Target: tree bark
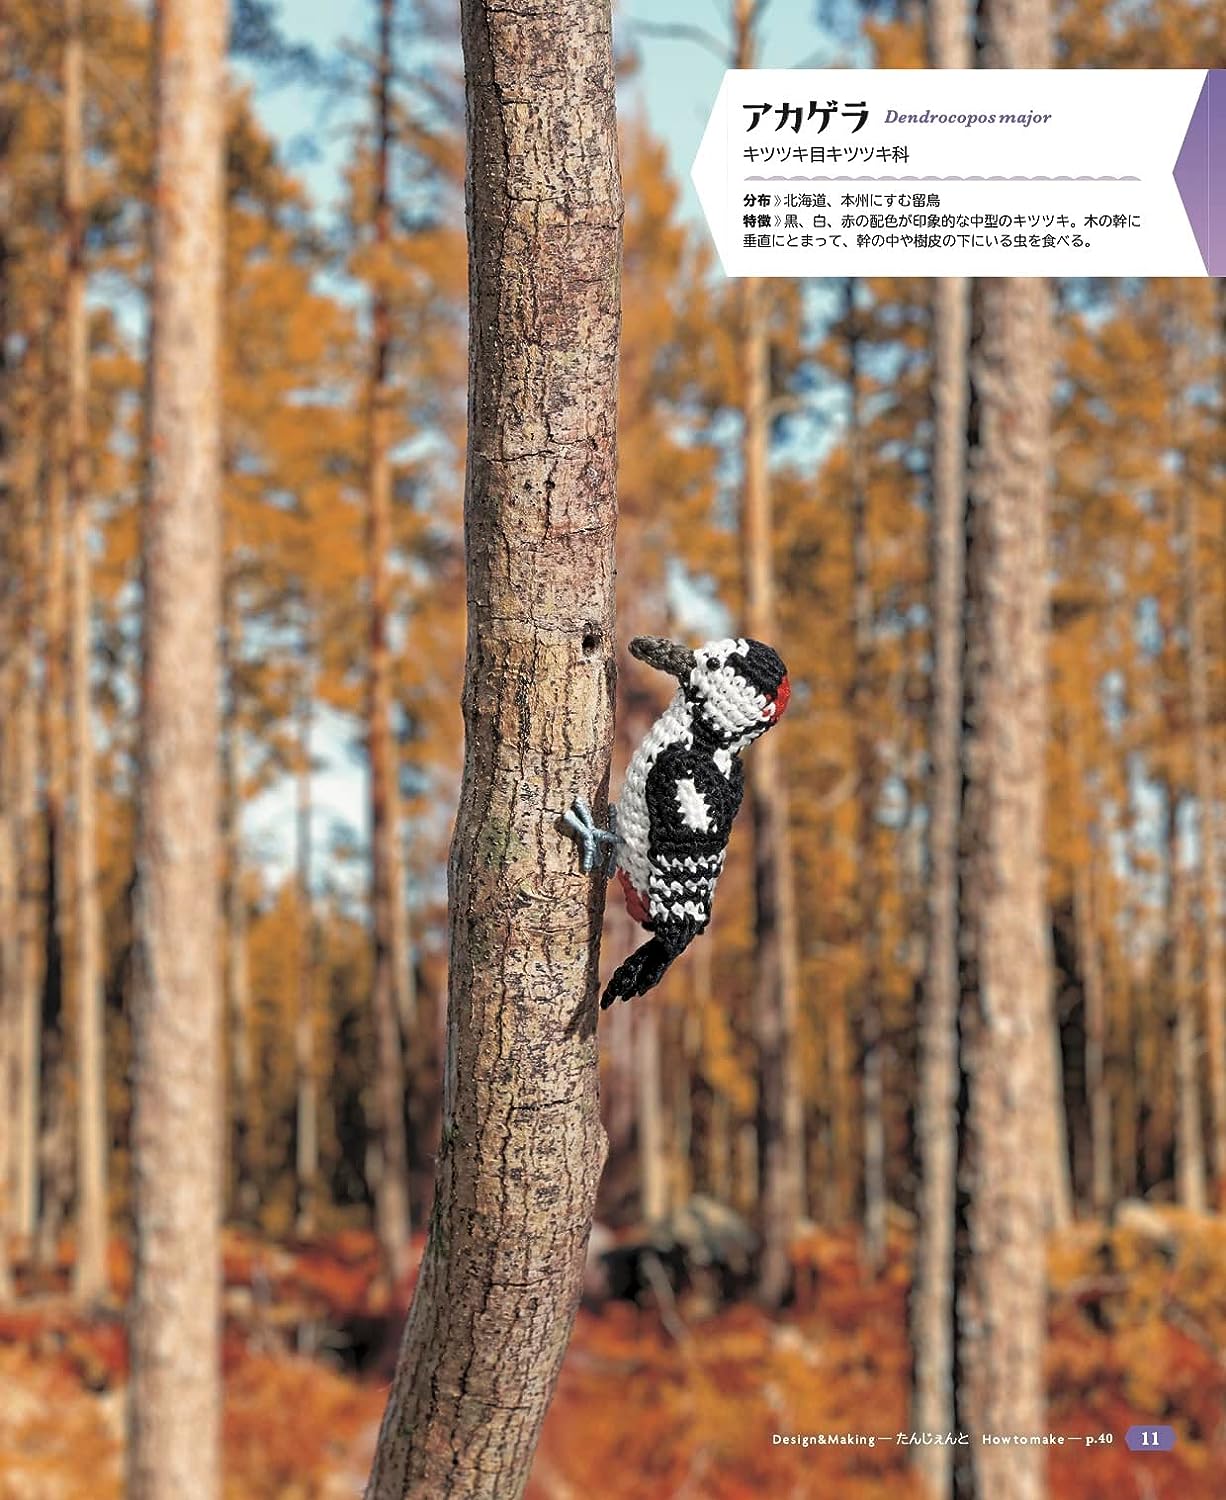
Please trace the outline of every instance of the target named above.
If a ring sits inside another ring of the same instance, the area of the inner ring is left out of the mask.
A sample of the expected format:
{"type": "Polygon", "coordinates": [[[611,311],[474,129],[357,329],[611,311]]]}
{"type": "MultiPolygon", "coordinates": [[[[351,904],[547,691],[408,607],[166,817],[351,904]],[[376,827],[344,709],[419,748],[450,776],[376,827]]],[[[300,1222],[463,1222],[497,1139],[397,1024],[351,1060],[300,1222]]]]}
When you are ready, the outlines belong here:
{"type": "Polygon", "coordinates": [[[368,1500],[520,1497],[573,1323],[605,1146],[598,1105],[596,1002],[604,879],[580,877],[560,816],[579,792],[604,809],[612,740],[616,433],[621,219],[609,0],[588,0],[527,12],[464,0],[461,9],[467,87],[470,317],[468,469],[465,501],[468,610],[464,774],[449,867],[450,991],[442,1140],[430,1233],[368,1489],[368,1500]]]}
{"type": "Polygon", "coordinates": [[[390,312],[386,286],[391,233],[390,183],[392,36],[395,0],[378,0],[380,45],[376,93],[376,144],[374,238],[377,256],[371,307],[372,333],[369,401],[367,554],[370,632],[367,695],[367,731],[370,780],[370,836],[373,961],[372,1000],[376,1048],[375,1102],[378,1168],[374,1187],[376,1231],[384,1261],[394,1281],[400,1281],[407,1269],[411,1226],[405,1106],[406,1075],[402,1043],[402,1022],[408,1011],[408,970],[398,788],[398,756],[391,729],[391,661],[387,636],[392,492],[391,446],[390,312]]]}
{"type": "Polygon", "coordinates": [[[78,1079],[77,1159],[77,1244],[73,1275],[73,1291],[80,1300],[95,1299],[106,1291],[107,1189],[107,1138],[104,1059],[104,1001],[97,871],[94,749],[91,716],[88,400],[88,329],[84,253],[83,48],[81,0],[64,0],[65,30],[63,116],[64,228],[66,255],[68,506],[71,519],[69,660],[74,852],[74,914],[77,1069],[78,1079]]]}
{"type": "MultiPolygon", "coordinates": [[[[1051,1162],[1052,1119],[1043,1076],[1051,1057],[1049,945],[1043,861],[1048,607],[1048,494],[1051,333],[1050,291],[1043,279],[976,279],[972,287],[967,528],[965,575],[959,919],[961,1084],[955,1252],[955,1427],[970,1433],[970,1446],[954,1450],[953,1481],[957,1500],[1038,1500],[1046,1492],[1042,1448],[983,1445],[984,1432],[1035,1434],[1044,1417],[1045,1262],[1043,1161],[1051,1162]]],[[[1043,0],[1023,11],[992,2],[979,5],[978,66],[1043,67],[1050,61],[1050,14],[1043,0]]]]}
{"type": "Polygon", "coordinates": [[[1044,1259],[1044,1158],[1050,1143],[1043,1118],[1043,1050],[1049,1043],[1049,984],[1042,846],[1045,724],[1049,307],[1045,281],[1004,278],[976,282],[972,295],[969,497],[964,628],[962,787],[959,903],[962,1087],[958,1174],[959,1222],[955,1256],[956,1288],[955,1425],[971,1434],[971,1447],[954,1451],[954,1494],[1004,1500],[1036,1500],[1044,1491],[1041,1449],[996,1448],[979,1444],[982,1432],[1037,1433],[1043,1419],[1044,1259]]]}
{"type": "MultiPolygon", "coordinates": [[[[961,786],[963,533],[966,497],[968,280],[958,277],[932,280],[932,421],[930,553],[933,680],[929,727],[930,785],[929,789],[927,943],[921,1016],[917,1131],[920,1166],[915,1263],[910,1319],[914,1362],[911,1427],[918,1432],[944,1433],[953,1430],[953,1250],[958,1078],[958,826],[961,786]]],[[[929,9],[928,61],[933,68],[964,68],[971,62],[969,13],[964,0],[934,0],[929,9]]],[[[952,1450],[938,1444],[913,1447],[914,1467],[932,1497],[949,1494],[952,1450]]]]}
{"type": "Polygon", "coordinates": [[[133,1074],[133,1158],[136,1229],[130,1344],[132,1361],[127,1491],[130,1500],[213,1500],[220,1494],[220,1307],[221,1119],[219,927],[220,891],[218,720],[220,593],[220,297],[222,266],[226,11],[224,0],[160,0],[155,11],[155,195],[149,486],[142,537],[145,616],[141,752],[134,912],[133,1074]]]}

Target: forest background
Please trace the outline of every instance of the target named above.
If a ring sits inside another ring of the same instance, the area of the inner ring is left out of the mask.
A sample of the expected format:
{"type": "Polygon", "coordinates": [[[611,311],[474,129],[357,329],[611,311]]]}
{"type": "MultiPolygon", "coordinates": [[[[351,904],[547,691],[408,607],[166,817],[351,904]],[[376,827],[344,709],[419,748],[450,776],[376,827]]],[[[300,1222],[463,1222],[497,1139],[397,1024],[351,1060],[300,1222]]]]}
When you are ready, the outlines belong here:
{"type": "MultiPolygon", "coordinates": [[[[931,1474],[891,1440],[919,1411],[925,1036],[932,977],[940,538],[936,514],[943,381],[938,283],[908,279],[726,283],[681,184],[723,65],[924,66],[942,6],[737,4],[628,10],[618,28],[624,228],[618,556],[619,711],[613,782],[663,699],[623,648],[633,633],[714,636],[762,617],[762,577],[795,691],[754,816],[738,824],[711,931],[647,998],[601,1022],[602,1109],[609,1142],[585,1297],[528,1493],[629,1495],[920,1494],[931,1474]],[[771,1432],[877,1432],[874,1449],[778,1449],[771,1432]],[[791,1029],[786,1067],[763,1041],[764,974],[791,1029]],[[782,918],[763,920],[762,881],[782,896],[782,918]]],[[[432,1206],[447,990],[446,861],[461,764],[466,358],[463,89],[454,8],[437,0],[382,0],[321,31],[319,7],[245,1],[233,13],[225,128],[220,795],[225,1094],[225,1483],[228,1496],[352,1494],[365,1477],[432,1206]]],[[[1044,1481],[1052,1495],[1219,1495],[1226,1486],[1226,965],[1222,790],[1226,684],[1226,302],[1215,281],[1053,282],[1051,465],[1042,853],[1048,1074],[1040,1091],[1048,1426],[1071,1436],[1112,1432],[1113,1445],[1053,1450],[1044,1481]],[[1122,1447],[1129,1424],[1173,1424],[1176,1451],[1144,1462],[1122,1447]]],[[[119,1494],[122,1474],[132,1222],[132,917],[142,616],[139,503],[148,468],[146,357],[152,133],[149,17],[129,0],[10,1],[0,21],[2,456],[0,615],[0,965],[4,1078],[0,1279],[0,1496],[119,1494]]],[[[1197,0],[1059,5],[1050,42],[1059,66],[1205,67],[1222,56],[1221,18],[1197,0]]],[[[609,903],[606,968],[634,943],[630,921],[609,903]]]]}

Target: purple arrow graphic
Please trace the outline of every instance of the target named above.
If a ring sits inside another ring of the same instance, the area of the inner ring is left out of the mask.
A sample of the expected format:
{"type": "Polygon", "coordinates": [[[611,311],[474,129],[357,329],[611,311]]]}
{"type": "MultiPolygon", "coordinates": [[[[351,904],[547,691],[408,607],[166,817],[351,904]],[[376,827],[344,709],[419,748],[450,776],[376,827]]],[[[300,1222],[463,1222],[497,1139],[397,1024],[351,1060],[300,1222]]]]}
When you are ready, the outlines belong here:
{"type": "Polygon", "coordinates": [[[1174,178],[1209,276],[1226,276],[1226,70],[1208,70],[1174,169],[1174,178]]]}

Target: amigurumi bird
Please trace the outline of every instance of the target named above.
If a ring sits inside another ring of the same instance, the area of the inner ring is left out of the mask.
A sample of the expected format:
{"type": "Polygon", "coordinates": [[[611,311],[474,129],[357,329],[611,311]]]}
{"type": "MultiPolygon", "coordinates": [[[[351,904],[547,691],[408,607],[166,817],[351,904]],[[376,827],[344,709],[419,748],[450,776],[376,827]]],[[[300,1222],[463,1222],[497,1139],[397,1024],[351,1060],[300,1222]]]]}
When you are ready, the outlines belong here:
{"type": "Polygon", "coordinates": [[[610,807],[610,830],[596,827],[588,804],[580,797],[564,818],[582,842],[584,871],[592,869],[598,844],[606,845],[624,891],[628,911],[652,936],[617,968],[602,997],[602,1008],[647,992],[659,982],[670,965],[709,924],[714,889],[723,867],[731,827],[742,800],[745,777],[739,754],[781,718],[791,693],[785,665],[772,647],[743,638],[712,641],[692,651],[670,640],[636,636],[628,648],[637,659],[677,677],[680,689],[652,726],[630,760],[617,809],[610,807]]]}

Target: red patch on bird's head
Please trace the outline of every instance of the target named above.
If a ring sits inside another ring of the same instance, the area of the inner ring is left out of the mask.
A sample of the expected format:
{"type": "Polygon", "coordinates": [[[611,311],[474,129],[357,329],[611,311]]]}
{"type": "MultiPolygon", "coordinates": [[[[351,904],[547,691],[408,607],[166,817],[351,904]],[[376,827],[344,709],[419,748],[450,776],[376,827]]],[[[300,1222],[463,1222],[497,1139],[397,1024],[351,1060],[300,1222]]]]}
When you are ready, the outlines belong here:
{"type": "Polygon", "coordinates": [[[791,689],[788,677],[784,676],[771,702],[763,713],[763,717],[776,721],[783,715],[790,700],[791,689]]]}

